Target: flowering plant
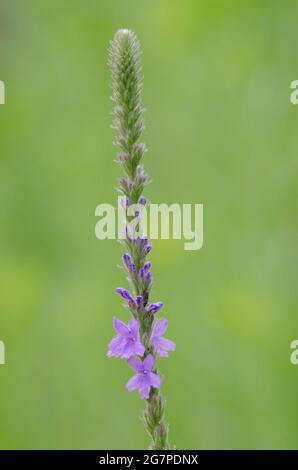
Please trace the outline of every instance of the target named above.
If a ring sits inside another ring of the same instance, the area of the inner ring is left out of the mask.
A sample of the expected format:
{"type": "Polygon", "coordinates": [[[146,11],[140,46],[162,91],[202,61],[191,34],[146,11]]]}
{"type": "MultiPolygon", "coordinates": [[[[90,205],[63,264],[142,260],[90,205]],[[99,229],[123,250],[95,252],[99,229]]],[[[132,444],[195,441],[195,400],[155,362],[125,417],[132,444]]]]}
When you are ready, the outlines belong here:
{"type": "MultiPolygon", "coordinates": [[[[157,357],[168,357],[168,351],[175,351],[175,344],[162,336],[169,325],[165,318],[157,319],[157,314],[163,306],[162,302],[149,303],[149,297],[152,283],[151,264],[146,259],[152,248],[147,237],[142,235],[137,236],[130,234],[126,226],[126,235],[122,242],[125,248],[125,252],[122,258],[123,266],[130,284],[132,293],[123,288],[117,288],[116,292],[124,301],[124,305],[132,314],[127,324],[114,317],[113,325],[117,335],[109,342],[107,357],[119,357],[127,360],[129,366],[134,370],[135,374],[127,383],[126,387],[129,391],[138,390],[140,398],[146,400],[146,406],[143,416],[144,424],[152,439],[150,448],[158,450],[169,449],[168,438],[168,428],[163,419],[165,402],[160,391],[161,379],[156,369],[155,362],[157,357]]],[[[125,173],[119,180],[119,190],[123,198],[123,205],[128,208],[135,204],[146,207],[149,203],[142,193],[148,181],[141,160],[146,149],[145,144],[138,142],[144,127],[142,116],[144,110],[141,103],[140,46],[136,36],[131,30],[123,29],[118,31],[111,42],[109,54],[109,64],[112,76],[113,88],[112,99],[115,105],[113,126],[118,132],[115,143],[120,149],[117,155],[117,162],[125,173]]]]}

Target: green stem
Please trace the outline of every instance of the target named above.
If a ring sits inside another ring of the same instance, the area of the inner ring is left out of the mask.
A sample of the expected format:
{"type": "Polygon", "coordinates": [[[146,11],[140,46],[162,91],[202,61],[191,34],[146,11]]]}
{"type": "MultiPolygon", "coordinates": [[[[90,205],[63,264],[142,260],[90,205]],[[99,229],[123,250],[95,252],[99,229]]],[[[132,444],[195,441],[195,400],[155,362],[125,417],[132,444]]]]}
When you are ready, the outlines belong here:
{"type": "Polygon", "coordinates": [[[169,450],[168,437],[168,425],[163,421],[165,402],[160,391],[155,389],[151,389],[150,397],[147,401],[145,410],[143,414],[143,419],[145,427],[150,435],[152,439],[152,441],[149,448],[153,450],[169,450]]]}

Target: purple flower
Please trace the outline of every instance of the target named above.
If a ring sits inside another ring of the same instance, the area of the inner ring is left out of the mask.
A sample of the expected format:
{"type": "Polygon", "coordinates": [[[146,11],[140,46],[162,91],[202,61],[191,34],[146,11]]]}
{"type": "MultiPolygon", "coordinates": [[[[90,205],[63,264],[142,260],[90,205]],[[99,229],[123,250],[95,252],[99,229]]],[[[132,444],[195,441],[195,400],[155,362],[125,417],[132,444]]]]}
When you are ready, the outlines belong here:
{"type": "Polygon", "coordinates": [[[131,261],[131,257],[128,253],[124,253],[122,257],[123,258],[123,262],[124,262],[127,267],[131,261]]]}
{"type": "Polygon", "coordinates": [[[135,264],[134,263],[130,263],[128,266],[128,267],[130,271],[130,272],[134,273],[136,270],[135,264]]]}
{"type": "Polygon", "coordinates": [[[151,263],[149,261],[145,262],[145,263],[143,267],[144,271],[147,272],[149,271],[151,267],[151,263]]]}
{"type": "Polygon", "coordinates": [[[161,337],[167,329],[168,323],[166,319],[163,318],[157,321],[156,321],[153,327],[151,336],[150,340],[153,347],[155,353],[161,357],[168,357],[168,351],[173,351],[176,349],[176,345],[171,341],[167,339],[161,337]]]}
{"type": "Polygon", "coordinates": [[[152,277],[151,272],[147,272],[145,276],[145,281],[148,288],[149,286],[150,285],[152,281],[152,277]]]}
{"type": "Polygon", "coordinates": [[[139,276],[142,280],[144,277],[145,272],[144,268],[141,268],[139,271],[139,276]]]}
{"type": "Polygon", "coordinates": [[[150,254],[148,253],[152,250],[152,246],[149,244],[148,244],[145,249],[145,253],[148,254],[150,254]]]}
{"type": "MultiPolygon", "coordinates": [[[[121,189],[124,193],[127,192],[128,188],[128,182],[126,178],[124,177],[120,177],[119,180],[119,184],[121,189]]],[[[121,204],[123,208],[125,208],[126,207],[122,205],[123,204],[121,201],[121,204]]],[[[124,197],[123,199],[123,202],[125,201],[124,197]]],[[[128,200],[128,198],[125,199],[128,200]]]]}
{"type": "Polygon", "coordinates": [[[139,308],[143,307],[144,301],[143,302],[143,297],[140,295],[139,294],[136,298],[136,302],[137,308],[139,308]]]}
{"type": "Polygon", "coordinates": [[[143,247],[147,246],[148,242],[148,238],[149,237],[145,236],[141,238],[141,243],[143,247]]]}
{"type": "Polygon", "coordinates": [[[120,198],[120,203],[123,209],[126,210],[129,205],[130,202],[128,198],[126,197],[122,197],[124,198],[120,198]]]}
{"type": "Polygon", "coordinates": [[[140,398],[142,399],[146,398],[147,400],[149,397],[150,389],[151,385],[154,388],[160,388],[161,381],[160,377],[156,374],[152,372],[152,368],[154,364],[154,357],[150,354],[142,361],[132,356],[128,361],[130,367],[138,373],[135,375],[127,382],[126,387],[129,391],[132,391],[138,389],[140,398]]]}
{"type": "Polygon", "coordinates": [[[150,304],[148,307],[147,312],[150,313],[156,314],[162,307],[163,306],[163,302],[157,302],[150,304]]]}
{"type": "Polygon", "coordinates": [[[119,357],[128,359],[134,354],[138,355],[143,356],[145,349],[141,343],[139,337],[139,330],[140,326],[137,320],[131,319],[127,325],[121,321],[114,317],[113,320],[113,325],[118,335],[114,337],[109,344],[108,348],[107,357],[119,357]]]}
{"type": "Polygon", "coordinates": [[[134,303],[134,300],[130,293],[125,289],[123,288],[117,288],[116,291],[116,293],[122,297],[124,299],[131,303],[134,303]]]}
{"type": "Polygon", "coordinates": [[[147,200],[144,196],[140,196],[138,202],[140,204],[145,206],[147,202],[147,200]]]}

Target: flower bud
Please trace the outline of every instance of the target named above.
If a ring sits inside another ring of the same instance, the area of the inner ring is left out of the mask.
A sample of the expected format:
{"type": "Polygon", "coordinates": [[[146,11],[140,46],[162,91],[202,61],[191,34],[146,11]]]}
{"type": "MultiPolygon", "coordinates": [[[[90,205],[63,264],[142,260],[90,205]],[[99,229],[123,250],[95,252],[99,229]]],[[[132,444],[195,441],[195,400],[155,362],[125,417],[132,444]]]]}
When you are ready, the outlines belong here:
{"type": "Polygon", "coordinates": [[[155,302],[157,303],[153,303],[148,306],[147,312],[150,313],[155,314],[162,308],[163,304],[162,302],[155,302]]]}

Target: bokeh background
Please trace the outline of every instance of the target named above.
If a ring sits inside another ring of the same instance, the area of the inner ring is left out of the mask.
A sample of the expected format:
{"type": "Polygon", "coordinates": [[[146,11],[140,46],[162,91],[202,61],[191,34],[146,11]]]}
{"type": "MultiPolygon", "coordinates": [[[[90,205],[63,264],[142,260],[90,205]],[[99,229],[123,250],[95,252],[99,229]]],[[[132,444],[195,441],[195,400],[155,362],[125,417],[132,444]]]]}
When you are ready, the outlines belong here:
{"type": "Polygon", "coordinates": [[[27,449],[124,449],[147,448],[148,441],[139,418],[143,405],[135,393],[128,394],[124,387],[132,372],[122,361],[105,358],[107,344],[112,335],[112,315],[125,319],[127,315],[113,289],[126,284],[121,270],[117,269],[122,249],[116,241],[100,241],[95,238],[95,207],[102,202],[116,203],[115,185],[120,173],[113,160],[116,150],[112,145],[110,79],[106,64],[108,43],[117,28],[128,27],[137,32],[143,46],[143,70],[145,78],[143,101],[147,110],[145,140],[149,148],[144,161],[153,181],[146,192],[152,202],[204,203],[204,245],[201,251],[184,251],[182,241],[155,241],[151,259],[155,271],[152,299],[165,301],[164,314],[171,320],[167,335],[177,343],[177,351],[167,360],[161,360],[171,443],[182,449],[245,448],[296,448],[298,437],[298,367],[290,363],[290,342],[298,337],[297,302],[297,169],[297,134],[298,108],[290,104],[290,82],[298,78],[297,47],[298,2],[216,0],[0,0],[0,34],[1,78],[6,84],[6,104],[0,107],[0,253],[0,339],[5,342],[7,364],[0,367],[0,447],[27,449]]]}

